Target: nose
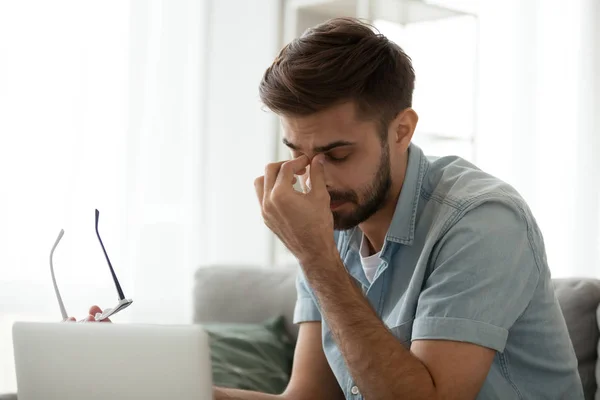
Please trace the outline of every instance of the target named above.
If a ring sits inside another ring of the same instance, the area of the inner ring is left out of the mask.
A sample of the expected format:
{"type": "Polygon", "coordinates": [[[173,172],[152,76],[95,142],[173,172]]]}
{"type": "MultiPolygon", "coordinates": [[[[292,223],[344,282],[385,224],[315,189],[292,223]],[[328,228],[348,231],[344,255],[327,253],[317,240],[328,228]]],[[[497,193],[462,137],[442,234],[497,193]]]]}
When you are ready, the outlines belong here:
{"type": "MultiPolygon", "coordinates": [[[[305,183],[308,189],[312,188],[311,187],[310,173],[310,169],[314,159],[317,158],[320,158],[325,161],[322,163],[323,167],[323,172],[325,183],[327,189],[330,189],[331,185],[330,184],[330,175],[329,171],[328,164],[324,155],[322,154],[317,154],[310,158],[311,165],[307,166],[306,171],[306,179],[305,183]]],[[[320,160],[316,159],[317,163],[320,160]]]]}

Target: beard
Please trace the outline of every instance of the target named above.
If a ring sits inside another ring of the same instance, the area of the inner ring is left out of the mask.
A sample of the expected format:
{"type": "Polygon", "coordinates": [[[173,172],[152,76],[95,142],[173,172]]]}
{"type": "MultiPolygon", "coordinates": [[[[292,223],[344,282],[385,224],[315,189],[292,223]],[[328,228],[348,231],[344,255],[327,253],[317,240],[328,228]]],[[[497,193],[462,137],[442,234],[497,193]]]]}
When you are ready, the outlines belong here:
{"type": "Polygon", "coordinates": [[[382,153],[378,169],[372,182],[364,187],[357,190],[341,191],[329,191],[331,202],[347,202],[355,206],[351,212],[333,211],[334,227],[337,230],[347,230],[356,226],[365,221],[383,207],[388,196],[392,184],[389,154],[389,147],[386,142],[382,147],[382,153]]]}

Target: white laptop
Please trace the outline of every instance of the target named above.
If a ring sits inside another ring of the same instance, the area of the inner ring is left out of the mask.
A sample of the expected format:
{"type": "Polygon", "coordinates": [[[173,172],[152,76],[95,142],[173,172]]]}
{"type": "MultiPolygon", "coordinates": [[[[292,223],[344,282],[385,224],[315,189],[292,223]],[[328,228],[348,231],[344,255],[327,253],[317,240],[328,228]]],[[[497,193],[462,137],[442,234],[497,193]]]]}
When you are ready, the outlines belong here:
{"type": "Polygon", "coordinates": [[[97,323],[59,323],[16,322],[13,327],[13,339],[19,400],[114,399],[152,399],[205,400],[212,399],[212,378],[208,335],[198,326],[173,326],[97,323]]]}

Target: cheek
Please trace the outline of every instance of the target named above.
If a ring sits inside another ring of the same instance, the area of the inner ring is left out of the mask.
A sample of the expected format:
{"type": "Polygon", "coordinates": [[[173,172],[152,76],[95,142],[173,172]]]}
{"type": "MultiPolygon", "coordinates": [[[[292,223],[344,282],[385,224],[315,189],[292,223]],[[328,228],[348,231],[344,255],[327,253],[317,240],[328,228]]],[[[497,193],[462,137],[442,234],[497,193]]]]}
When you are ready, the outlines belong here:
{"type": "MultiPolygon", "coordinates": [[[[333,190],[340,191],[346,191],[350,190],[354,191],[358,190],[366,185],[370,184],[372,176],[365,172],[366,167],[347,164],[337,164],[329,162],[324,163],[324,174],[327,187],[333,190]]],[[[310,188],[310,168],[307,168],[307,172],[303,175],[299,177],[300,182],[308,189],[310,188]]]]}
{"type": "Polygon", "coordinates": [[[335,166],[326,169],[326,173],[327,183],[330,188],[337,191],[351,191],[359,195],[372,185],[376,172],[371,172],[371,166],[354,166],[347,168],[342,168],[335,166]]]}
{"type": "Polygon", "coordinates": [[[324,171],[326,186],[334,190],[341,191],[347,190],[352,188],[352,181],[353,169],[349,167],[343,166],[338,165],[326,162],[324,166],[324,171]]]}

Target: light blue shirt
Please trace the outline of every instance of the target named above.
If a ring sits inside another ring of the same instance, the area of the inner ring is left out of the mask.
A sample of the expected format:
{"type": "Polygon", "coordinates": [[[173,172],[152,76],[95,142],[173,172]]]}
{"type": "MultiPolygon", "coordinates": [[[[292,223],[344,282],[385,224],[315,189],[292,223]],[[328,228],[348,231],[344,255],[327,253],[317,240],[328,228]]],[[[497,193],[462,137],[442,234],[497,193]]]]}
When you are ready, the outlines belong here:
{"type": "MultiPolygon", "coordinates": [[[[408,348],[411,341],[426,339],[449,340],[473,343],[497,351],[493,363],[477,399],[583,399],[583,391],[577,368],[577,361],[553,287],[541,233],[526,203],[512,187],[457,156],[429,160],[416,145],[411,145],[406,176],[392,221],[381,254],[382,261],[371,284],[366,278],[361,263],[359,249],[362,234],[358,228],[335,233],[341,258],[348,272],[362,287],[366,297],[379,317],[399,341],[408,348]]],[[[322,344],[329,364],[347,399],[363,399],[350,374],[326,322],[322,321],[322,344]]],[[[315,296],[303,275],[299,274],[297,282],[298,297],[293,322],[321,321],[322,317],[315,296]]]]}

